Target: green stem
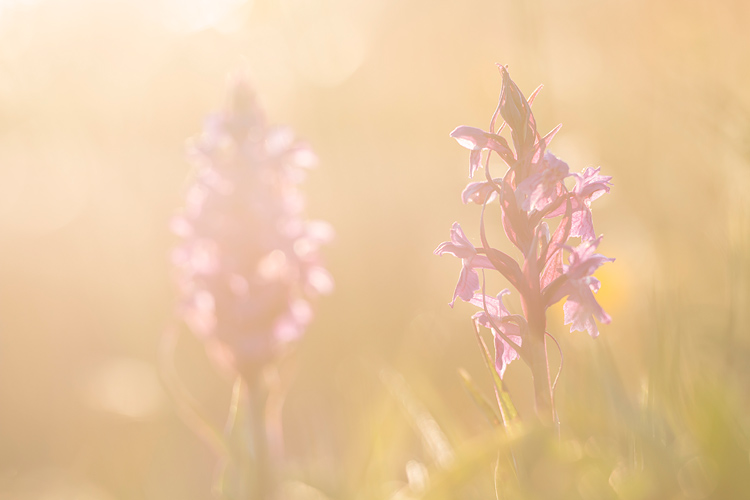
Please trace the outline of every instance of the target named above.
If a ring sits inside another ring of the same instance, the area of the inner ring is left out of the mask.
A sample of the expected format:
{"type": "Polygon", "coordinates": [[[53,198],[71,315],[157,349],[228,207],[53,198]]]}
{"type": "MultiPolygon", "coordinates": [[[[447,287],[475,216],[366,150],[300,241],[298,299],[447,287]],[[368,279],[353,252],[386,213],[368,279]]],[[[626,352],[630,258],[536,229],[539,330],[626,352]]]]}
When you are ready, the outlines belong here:
{"type": "Polygon", "coordinates": [[[536,409],[539,419],[546,424],[551,424],[555,422],[555,412],[552,401],[550,380],[545,338],[543,334],[540,336],[531,335],[530,366],[532,373],[535,396],[536,409]]]}
{"type": "Polygon", "coordinates": [[[274,480],[270,457],[265,415],[267,395],[262,378],[259,376],[251,383],[249,396],[254,468],[252,493],[254,493],[251,498],[259,500],[270,500],[273,494],[274,480]]]}

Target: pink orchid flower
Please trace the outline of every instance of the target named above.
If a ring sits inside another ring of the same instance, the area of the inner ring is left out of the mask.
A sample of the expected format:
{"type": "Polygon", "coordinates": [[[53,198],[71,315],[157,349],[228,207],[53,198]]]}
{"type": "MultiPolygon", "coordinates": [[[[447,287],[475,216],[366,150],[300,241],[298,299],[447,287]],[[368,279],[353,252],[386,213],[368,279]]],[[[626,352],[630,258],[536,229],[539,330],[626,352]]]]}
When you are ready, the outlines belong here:
{"type": "Polygon", "coordinates": [[[486,181],[468,183],[462,194],[462,202],[482,205],[479,230],[482,246],[475,249],[456,222],[451,231],[451,240],[438,246],[436,254],[450,254],[462,259],[462,270],[450,306],[459,297],[483,309],[472,317],[476,324],[492,329],[496,351],[496,370],[501,377],[510,363],[521,355],[531,370],[538,414],[548,421],[554,421],[556,415],[547,354],[547,339],[552,337],[547,328],[547,309],[567,296],[564,306],[565,324],[571,324],[571,330],[588,331],[591,336],[599,335],[597,322],[608,323],[612,320],[596,301],[594,296],[601,284],[592,275],[598,267],[613,260],[594,252],[602,238],[596,238],[592,221],[591,202],[609,191],[611,177],[599,174],[599,169],[588,168],[579,173],[570,173],[568,165],[546,150],[562,125],[541,136],[530,106],[541,86],[527,100],[502,65],[498,65],[503,80],[497,107],[489,123],[489,131],[467,126],[457,127],[450,135],[470,151],[470,178],[475,174],[482,160],[486,181]],[[487,296],[476,272],[478,268],[493,269],[509,282],[519,296],[522,313],[510,315],[501,300],[507,289],[495,297],[487,296]],[[486,217],[499,214],[499,219],[494,222],[521,254],[517,259],[492,246],[487,238],[486,217]],[[489,170],[493,153],[497,153],[507,168],[503,175],[495,177],[489,170]],[[576,180],[572,190],[564,183],[569,176],[576,180]],[[513,148],[500,133],[508,129],[513,148]],[[581,238],[578,247],[570,247],[570,238],[581,238]],[[498,202],[500,213],[488,206],[492,202],[498,202]],[[569,254],[569,264],[565,265],[563,259],[566,250],[569,254]]]}
{"type": "Polygon", "coordinates": [[[568,165],[551,153],[546,152],[536,171],[517,185],[516,194],[521,204],[521,208],[528,212],[535,210],[540,211],[564,193],[563,180],[570,175],[568,165]]]}
{"type": "Polygon", "coordinates": [[[454,222],[450,234],[451,241],[442,243],[433,251],[437,255],[449,254],[462,259],[462,268],[456,288],[450,305],[452,308],[457,297],[467,302],[471,300],[474,294],[479,288],[479,280],[476,269],[480,268],[489,269],[495,269],[490,261],[486,256],[478,254],[475,248],[465,235],[458,222],[454,222]]]}
{"type": "Polygon", "coordinates": [[[522,339],[519,326],[515,323],[503,322],[502,319],[510,315],[502,301],[502,296],[511,293],[507,288],[494,297],[479,294],[475,294],[469,302],[483,309],[486,308],[492,320],[487,315],[484,310],[474,314],[472,318],[481,325],[489,329],[493,332],[495,351],[495,368],[502,379],[508,365],[513,361],[521,358],[515,349],[495,330],[493,323],[501,330],[503,334],[518,345],[522,346],[522,339]]]}
{"type": "MultiPolygon", "coordinates": [[[[471,202],[481,205],[485,203],[485,200],[488,203],[494,200],[497,193],[490,182],[484,181],[486,182],[475,182],[468,184],[462,193],[462,200],[465,205],[471,202]]],[[[496,183],[500,182],[500,179],[495,179],[496,183]]]]}
{"type": "Polygon", "coordinates": [[[471,150],[469,177],[471,178],[479,167],[481,158],[481,151],[488,149],[496,152],[505,159],[513,159],[513,154],[504,138],[498,135],[489,133],[475,127],[465,126],[460,126],[451,132],[450,136],[454,138],[464,147],[471,150]]]}
{"type": "MultiPolygon", "coordinates": [[[[604,194],[610,192],[611,176],[604,176],[599,174],[600,168],[587,167],[582,174],[573,173],[576,183],[571,195],[572,213],[572,221],[570,237],[579,237],[583,240],[593,240],[595,236],[591,208],[591,202],[604,194]]],[[[563,204],[545,216],[549,218],[561,215],[565,212],[565,205],[563,204]]]]}
{"type": "Polygon", "coordinates": [[[571,324],[571,331],[587,331],[593,337],[598,336],[599,332],[594,318],[605,324],[611,323],[611,318],[598,303],[593,294],[599,291],[600,282],[591,275],[602,265],[607,262],[613,262],[615,259],[594,253],[602,238],[601,236],[593,240],[584,241],[574,248],[570,248],[569,265],[563,265],[563,273],[568,280],[564,287],[564,293],[568,293],[568,298],[563,307],[564,311],[564,324],[571,324]]]}

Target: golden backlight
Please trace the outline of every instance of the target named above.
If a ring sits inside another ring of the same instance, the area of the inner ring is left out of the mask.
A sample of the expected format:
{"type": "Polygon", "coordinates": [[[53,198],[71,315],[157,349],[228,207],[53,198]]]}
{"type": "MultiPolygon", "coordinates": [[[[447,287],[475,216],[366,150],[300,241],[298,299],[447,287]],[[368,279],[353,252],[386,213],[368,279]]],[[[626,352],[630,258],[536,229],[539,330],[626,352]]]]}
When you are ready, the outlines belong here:
{"type": "MultiPolygon", "coordinates": [[[[177,240],[170,227],[193,177],[186,151],[208,115],[224,106],[228,74],[245,71],[271,124],[289,125],[320,159],[302,184],[309,218],[331,222],[336,237],[321,250],[335,288],[314,304],[312,325],[276,374],[285,391],[271,405],[273,443],[284,443],[279,498],[329,500],[410,498],[397,491],[427,491],[437,474],[458,463],[493,430],[462,385],[459,368],[494,402],[492,382],[479,351],[470,318],[478,308],[460,301],[448,307],[461,267],[459,259],[432,255],[457,220],[478,247],[479,206],[462,204],[460,194],[468,182],[469,152],[448,135],[459,125],[487,128],[502,84],[495,63],[506,64],[524,95],[545,84],[532,107],[541,133],[564,124],[549,148],[575,171],[597,166],[613,177],[611,193],[594,202],[596,232],[605,236],[598,251],[617,260],[596,272],[603,286],[596,297],[613,318],[596,339],[563,325],[562,303],[548,311],[548,330],[560,343],[565,362],[556,391],[563,435],[560,454],[525,471],[538,487],[557,487],[539,498],[743,498],[739,479],[750,466],[747,360],[750,294],[750,3],[743,1],[466,0],[462,2],[381,0],[0,0],[0,500],[74,499],[97,500],[204,500],[216,487],[220,461],[214,449],[192,431],[166,385],[163,360],[165,333],[178,332],[173,366],[190,398],[221,433],[232,401],[233,377],[215,366],[201,341],[176,320],[177,290],[171,256],[177,240]],[[673,461],[641,481],[627,482],[647,446],[619,426],[625,412],[617,401],[642,404],[660,417],[640,426],[673,461]],[[628,461],[609,452],[620,445],[632,451],[628,461]],[[738,421],[736,434],[722,434],[726,421],[738,421]]],[[[443,498],[494,499],[494,456],[468,472],[443,498]]],[[[524,421],[535,421],[529,369],[515,361],[502,380],[524,421]]],[[[487,210],[487,238],[516,259],[521,254],[506,240],[496,206],[487,210]]],[[[260,270],[271,278],[285,270],[284,255],[271,254],[260,270]]],[[[497,274],[487,274],[492,295],[510,286],[497,274]]],[[[555,374],[561,356],[550,346],[550,362],[555,374]]],[[[521,302],[511,296],[505,305],[520,314],[521,302]]]]}

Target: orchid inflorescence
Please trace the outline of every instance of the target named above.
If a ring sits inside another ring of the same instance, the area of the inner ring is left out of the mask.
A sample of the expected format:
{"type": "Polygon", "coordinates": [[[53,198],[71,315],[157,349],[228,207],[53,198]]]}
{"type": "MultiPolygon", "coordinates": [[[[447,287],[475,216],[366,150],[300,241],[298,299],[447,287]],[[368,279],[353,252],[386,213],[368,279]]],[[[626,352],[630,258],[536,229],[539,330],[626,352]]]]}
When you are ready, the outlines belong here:
{"type": "Polygon", "coordinates": [[[285,347],[302,335],[312,317],[310,301],[317,295],[332,290],[332,280],[320,261],[319,246],[331,238],[332,230],[326,222],[304,220],[304,201],[298,187],[305,170],[315,165],[317,158],[306,145],[295,140],[291,129],[269,126],[244,75],[235,75],[231,82],[225,109],[207,118],[201,137],[192,144],[189,154],[196,170],[194,179],[188,190],[184,207],[172,222],[172,229],[181,240],[173,255],[181,297],[180,315],[189,328],[205,342],[214,359],[221,365],[248,378],[253,378],[264,365],[278,356],[285,347]]]}
{"type": "Polygon", "coordinates": [[[480,229],[480,248],[473,245],[456,221],[451,228],[450,241],[441,243],[434,252],[439,255],[449,254],[462,259],[462,268],[450,306],[459,298],[483,309],[471,317],[476,324],[492,329],[495,348],[495,367],[501,378],[511,361],[521,358],[530,366],[534,380],[538,413],[550,419],[554,415],[546,350],[546,310],[567,296],[563,307],[565,324],[571,324],[571,331],[587,331],[593,338],[600,334],[595,320],[607,324],[612,320],[594,298],[601,284],[592,274],[603,264],[614,260],[595,253],[602,237],[596,237],[592,223],[591,202],[610,190],[610,177],[599,174],[601,169],[588,167],[580,173],[571,173],[567,164],[546,150],[561,124],[542,138],[530,107],[541,88],[537,88],[527,100],[510,77],[506,68],[498,64],[503,80],[498,106],[492,117],[488,131],[468,126],[459,126],[450,135],[470,151],[469,178],[473,177],[481,165],[483,153],[486,180],[468,184],[462,194],[462,202],[481,204],[480,229]],[[522,253],[519,261],[490,245],[486,238],[484,216],[487,205],[496,201],[500,204],[502,227],[508,239],[522,253]],[[496,297],[486,295],[484,283],[480,284],[478,269],[498,271],[520,295],[523,314],[511,314],[503,304],[502,296],[511,292],[503,289],[496,297]],[[490,157],[494,151],[509,168],[502,177],[493,177],[490,172],[490,157]],[[513,149],[501,134],[506,125],[510,130],[513,149]],[[549,225],[557,218],[557,228],[552,232],[549,225]],[[499,117],[505,122],[494,130],[499,117]],[[569,188],[565,183],[567,178],[573,179],[569,188]],[[570,241],[575,238],[581,240],[574,246],[570,241]],[[568,263],[564,264],[564,253],[568,253],[568,263]]]}

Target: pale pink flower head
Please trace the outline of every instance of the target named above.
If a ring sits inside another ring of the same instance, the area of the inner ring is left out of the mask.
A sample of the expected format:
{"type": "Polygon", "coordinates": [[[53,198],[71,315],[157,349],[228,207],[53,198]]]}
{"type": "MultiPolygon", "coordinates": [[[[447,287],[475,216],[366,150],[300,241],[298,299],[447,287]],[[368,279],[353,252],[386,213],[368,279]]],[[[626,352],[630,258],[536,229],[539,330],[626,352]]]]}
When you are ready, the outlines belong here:
{"type": "Polygon", "coordinates": [[[481,205],[486,202],[488,203],[494,200],[497,193],[491,183],[487,181],[482,182],[473,182],[467,185],[461,195],[463,203],[467,204],[471,202],[481,205]]]}
{"type": "Polygon", "coordinates": [[[190,155],[195,171],[185,204],[172,221],[172,230],[180,238],[172,256],[180,296],[179,314],[188,327],[205,342],[209,351],[222,366],[248,376],[278,355],[293,341],[302,336],[312,318],[312,302],[318,294],[331,292],[333,281],[320,260],[319,248],[332,238],[332,230],[327,223],[304,219],[304,199],[298,187],[304,171],[315,163],[315,156],[306,145],[296,140],[289,129],[269,127],[245,78],[235,78],[231,83],[225,109],[208,117],[203,133],[192,146],[190,155]]]}
{"type": "Polygon", "coordinates": [[[481,157],[482,150],[491,150],[496,152],[502,157],[507,160],[513,158],[513,154],[508,145],[506,140],[501,136],[489,133],[475,127],[465,126],[459,126],[451,132],[450,136],[454,138],[464,147],[471,150],[470,157],[470,164],[469,177],[472,177],[480,165],[481,157]]]}
{"type": "Polygon", "coordinates": [[[600,266],[607,262],[612,262],[616,259],[606,257],[600,254],[595,253],[596,249],[601,242],[603,236],[600,236],[594,240],[587,240],[582,242],[575,248],[568,247],[570,252],[569,259],[569,265],[563,265],[564,273],[571,279],[579,279],[583,277],[592,275],[600,266]]]}
{"type": "MultiPolygon", "coordinates": [[[[573,189],[571,198],[572,210],[572,221],[570,237],[579,237],[583,240],[592,240],[596,237],[593,225],[593,219],[591,209],[591,202],[610,191],[612,177],[599,174],[600,168],[587,167],[581,174],[575,173],[571,174],[575,179],[575,185],[573,189]]],[[[546,217],[553,217],[561,215],[565,212],[565,205],[563,204],[555,210],[546,215],[546,217]]]]}
{"type": "Polygon", "coordinates": [[[467,302],[471,300],[475,293],[479,288],[479,279],[476,268],[495,269],[486,256],[478,254],[474,246],[465,235],[459,223],[454,222],[450,232],[450,241],[441,243],[433,252],[437,255],[448,254],[462,259],[462,268],[456,288],[450,305],[452,308],[457,297],[467,302]]]}
{"type": "Polygon", "coordinates": [[[531,175],[522,181],[516,188],[516,195],[520,202],[523,210],[530,212],[535,210],[540,211],[555,200],[565,192],[564,179],[570,175],[568,164],[547,151],[540,163],[536,165],[531,175]]]}
{"type": "Polygon", "coordinates": [[[523,341],[517,324],[501,321],[510,314],[502,302],[502,296],[511,293],[507,288],[494,297],[478,294],[473,296],[470,302],[483,310],[474,314],[472,318],[479,324],[489,329],[493,332],[495,351],[495,368],[502,379],[508,365],[513,361],[520,358],[516,350],[503,339],[495,328],[496,326],[512,341],[521,346],[523,341]],[[484,311],[485,306],[490,317],[484,311]]]}
{"type": "Polygon", "coordinates": [[[593,168],[588,166],[581,174],[571,174],[575,177],[576,183],[574,188],[574,192],[578,197],[586,202],[587,206],[590,206],[591,201],[610,191],[611,181],[612,177],[599,174],[601,167],[593,168]]]}
{"type": "Polygon", "coordinates": [[[602,236],[594,240],[584,241],[574,248],[570,248],[569,265],[563,265],[563,274],[568,278],[562,293],[569,295],[563,307],[566,325],[571,323],[571,331],[587,331],[593,338],[599,334],[595,319],[604,324],[610,323],[611,317],[600,307],[593,294],[599,291],[600,282],[591,275],[603,264],[615,260],[594,252],[601,241],[602,236]]]}
{"type": "MultiPolygon", "coordinates": [[[[482,205],[479,228],[480,247],[474,247],[456,222],[452,228],[450,241],[441,243],[435,251],[438,255],[449,254],[462,259],[462,268],[450,306],[458,297],[481,308],[473,317],[475,324],[490,328],[493,332],[496,350],[496,370],[502,377],[509,363],[521,355],[532,371],[535,381],[549,380],[549,365],[543,362],[548,329],[547,312],[550,306],[565,298],[565,324],[571,324],[571,330],[587,331],[593,336],[598,335],[597,322],[608,323],[612,320],[594,298],[601,285],[592,274],[603,264],[613,260],[595,252],[602,238],[595,238],[590,202],[610,191],[611,177],[602,175],[599,169],[588,168],[579,173],[571,173],[568,164],[548,151],[550,143],[560,129],[560,124],[544,135],[539,132],[531,106],[541,86],[527,99],[511,78],[506,67],[497,65],[503,78],[497,106],[489,121],[488,130],[462,125],[449,134],[470,151],[470,178],[482,163],[486,180],[468,184],[462,194],[462,202],[482,205]],[[513,288],[519,297],[522,313],[510,315],[501,300],[507,289],[496,297],[488,296],[477,272],[479,268],[497,271],[513,288]],[[492,242],[501,229],[518,252],[514,258],[502,247],[493,247],[492,242]],[[579,246],[571,247],[571,239],[580,238],[579,246]],[[569,255],[568,264],[563,263],[566,251],[569,255]]],[[[551,418],[552,394],[545,395],[544,384],[537,384],[537,406],[551,418]]]]}

